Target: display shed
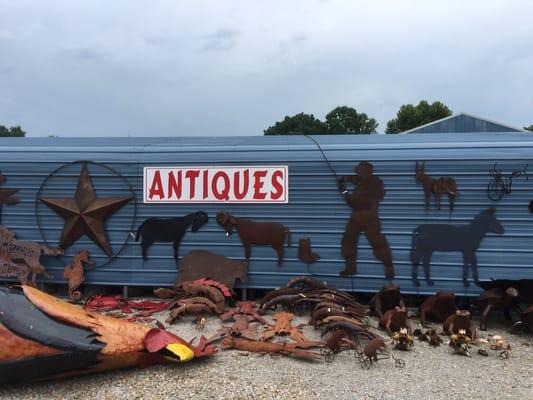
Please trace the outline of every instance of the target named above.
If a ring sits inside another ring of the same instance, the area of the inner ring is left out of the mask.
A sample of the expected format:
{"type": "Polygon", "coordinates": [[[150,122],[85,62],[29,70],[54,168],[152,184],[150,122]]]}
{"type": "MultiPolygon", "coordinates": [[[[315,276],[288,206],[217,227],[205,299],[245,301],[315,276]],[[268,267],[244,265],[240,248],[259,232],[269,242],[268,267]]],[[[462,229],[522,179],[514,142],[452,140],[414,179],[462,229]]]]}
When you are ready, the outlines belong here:
{"type": "MultiPolygon", "coordinates": [[[[170,243],[155,243],[150,247],[148,260],[142,260],[140,244],[132,237],[143,221],[151,217],[178,217],[201,209],[209,215],[209,222],[195,233],[187,232],[179,249],[180,258],[192,250],[205,249],[235,259],[244,259],[244,250],[237,234],[227,237],[214,218],[222,209],[236,216],[261,221],[280,222],[291,230],[292,247],[285,246],[284,264],[277,266],[277,255],[270,247],[254,246],[249,266],[248,281],[239,285],[246,288],[275,288],[298,275],[309,274],[342,290],[374,292],[386,282],[383,265],[376,258],[364,233],[358,238],[357,275],[339,276],[346,264],[341,252],[341,239],[351,211],[338,189],[335,175],[354,175],[353,168],[364,159],[374,166],[374,174],[383,181],[386,193],[378,208],[382,230],[390,245],[396,275],[394,281],[401,286],[402,292],[426,294],[448,289],[459,294],[474,294],[480,290],[474,285],[465,290],[462,277],[463,259],[461,252],[435,252],[431,259],[432,287],[423,279],[422,264],[419,272],[420,286],[416,287],[412,280],[411,250],[413,230],[422,224],[467,225],[476,215],[490,207],[495,207],[495,216],[505,230],[504,234],[487,233],[476,252],[480,280],[533,278],[533,215],[527,207],[533,196],[533,183],[523,175],[513,180],[511,192],[496,201],[489,198],[487,188],[491,179],[489,172],[496,162],[504,177],[523,168],[533,157],[533,135],[525,133],[471,134],[354,135],[251,137],[98,138],[0,138],[0,171],[5,179],[0,189],[17,189],[18,204],[4,204],[1,211],[2,225],[15,234],[18,240],[45,242],[51,247],[58,246],[66,221],[39,199],[73,199],[85,161],[98,198],[134,197],[104,221],[112,259],[85,234],[73,242],[61,257],[43,256],[41,262],[53,277],[42,282],[65,282],[62,277],[64,265],[70,263],[75,252],[83,248],[88,249],[96,265],[86,273],[86,284],[136,286],[171,286],[176,279],[176,268],[170,243]],[[143,202],[143,173],[145,167],[244,166],[266,166],[288,166],[288,202],[271,204],[241,203],[167,203],[147,204],[143,202]],[[436,209],[432,193],[430,208],[424,206],[424,187],[415,181],[415,164],[425,160],[425,172],[434,178],[454,177],[458,193],[453,211],[449,211],[447,195],[443,194],[441,211],[436,209]],[[320,255],[320,260],[308,266],[298,259],[298,238],[310,238],[313,251],[320,255]]],[[[347,182],[347,189],[350,194],[354,186],[347,182]]]]}

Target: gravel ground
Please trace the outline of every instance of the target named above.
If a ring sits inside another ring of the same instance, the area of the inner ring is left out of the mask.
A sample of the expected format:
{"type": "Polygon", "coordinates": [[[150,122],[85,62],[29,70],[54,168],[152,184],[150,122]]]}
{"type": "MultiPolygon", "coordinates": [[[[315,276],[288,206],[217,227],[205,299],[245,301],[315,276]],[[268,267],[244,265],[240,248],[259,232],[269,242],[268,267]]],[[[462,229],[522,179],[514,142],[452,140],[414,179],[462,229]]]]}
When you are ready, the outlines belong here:
{"type": "MultiPolygon", "coordinates": [[[[49,382],[7,386],[0,389],[0,399],[189,399],[293,399],[297,398],[314,399],[455,399],[533,399],[533,337],[529,335],[510,335],[504,322],[491,320],[488,333],[480,332],[485,338],[490,334],[504,336],[512,346],[511,357],[506,360],[499,359],[498,352],[489,350],[489,357],[481,357],[474,346],[472,358],[451,354],[451,349],[445,344],[433,349],[426,343],[415,341],[415,345],[410,352],[394,351],[395,356],[404,359],[406,366],[402,369],[396,368],[391,360],[381,360],[368,370],[362,369],[353,352],[345,352],[338,355],[332,363],[303,361],[286,357],[276,357],[247,354],[234,350],[222,351],[210,359],[193,361],[189,363],[113,372],[91,376],[77,377],[49,382]]],[[[189,317],[171,326],[170,330],[186,338],[199,336],[189,317]]],[[[220,326],[220,322],[211,316],[202,333],[208,336],[220,326]]],[[[318,338],[320,334],[310,327],[304,327],[304,333],[310,338],[318,338]]],[[[295,325],[308,319],[299,317],[295,321],[295,325]]],[[[377,327],[377,321],[373,318],[372,323],[377,327]]],[[[413,319],[415,328],[418,321],[413,319]]]]}

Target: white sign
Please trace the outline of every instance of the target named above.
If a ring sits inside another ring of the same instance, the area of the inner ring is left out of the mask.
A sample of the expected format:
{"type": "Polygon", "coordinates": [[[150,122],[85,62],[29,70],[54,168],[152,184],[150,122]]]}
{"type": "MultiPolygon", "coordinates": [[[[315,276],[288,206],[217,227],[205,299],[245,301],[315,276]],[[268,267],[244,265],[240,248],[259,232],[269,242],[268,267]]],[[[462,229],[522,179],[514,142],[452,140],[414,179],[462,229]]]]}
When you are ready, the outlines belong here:
{"type": "Polygon", "coordinates": [[[225,166],[165,167],[145,167],[143,183],[144,203],[288,203],[288,166],[225,166]]]}

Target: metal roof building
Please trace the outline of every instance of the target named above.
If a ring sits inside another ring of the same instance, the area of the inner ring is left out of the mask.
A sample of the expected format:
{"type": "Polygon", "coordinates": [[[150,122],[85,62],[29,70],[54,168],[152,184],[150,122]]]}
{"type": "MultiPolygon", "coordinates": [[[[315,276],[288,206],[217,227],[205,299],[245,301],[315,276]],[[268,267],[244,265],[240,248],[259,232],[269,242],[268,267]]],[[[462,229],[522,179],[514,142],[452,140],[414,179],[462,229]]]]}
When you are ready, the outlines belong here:
{"type": "Polygon", "coordinates": [[[406,131],[400,133],[458,133],[491,132],[523,132],[522,129],[510,126],[505,124],[479,117],[464,113],[458,113],[406,131]]]}
{"type": "MultiPolygon", "coordinates": [[[[64,165],[77,160],[89,160],[100,164],[90,164],[89,168],[98,196],[116,196],[122,185],[131,185],[135,193],[136,208],[132,201],[105,222],[112,249],[119,255],[108,263],[105,254],[87,237],[81,237],[61,258],[43,257],[42,261],[56,282],[63,282],[61,272],[76,250],[87,247],[99,266],[87,273],[86,283],[124,285],[168,286],[173,284],[176,272],[171,245],[158,242],[151,247],[149,260],[143,262],[140,246],[128,234],[147,218],[178,216],[202,209],[211,217],[209,223],[196,233],[187,233],[180,247],[181,256],[194,249],[206,249],[236,259],[245,257],[237,234],[227,239],[213,217],[222,208],[239,217],[246,217],[259,221],[278,221],[291,228],[294,244],[301,237],[310,237],[313,248],[322,258],[309,269],[297,257],[297,245],[286,248],[284,265],[277,267],[275,252],[270,248],[254,246],[249,271],[248,288],[270,288],[279,286],[294,276],[310,273],[344,290],[374,291],[386,283],[383,266],[376,260],[364,235],[359,239],[358,274],[352,278],[339,277],[345,263],[340,253],[340,240],[351,211],[338,192],[335,178],[315,143],[304,136],[246,137],[101,138],[0,138],[0,170],[7,179],[1,188],[19,188],[20,204],[2,207],[2,224],[14,232],[20,240],[43,241],[43,235],[50,245],[57,245],[63,226],[63,220],[38,201],[38,196],[73,197],[79,175],[80,165],[64,165]],[[205,165],[279,165],[289,167],[289,204],[143,204],[143,167],[159,165],[178,166],[205,165]],[[117,181],[116,172],[126,180],[117,181]]],[[[409,254],[413,229],[424,223],[467,224],[476,214],[490,206],[496,206],[496,215],[505,228],[505,235],[488,234],[477,251],[480,279],[499,278],[533,278],[533,215],[528,210],[528,203],[533,197],[533,182],[518,178],[514,183],[512,193],[495,203],[487,197],[488,172],[496,161],[506,174],[530,161],[533,156],[533,133],[466,133],[461,135],[449,134],[421,135],[364,135],[314,136],[337,174],[347,176],[361,159],[374,163],[374,173],[384,181],[387,194],[379,209],[383,229],[392,249],[397,282],[405,293],[433,293],[439,289],[453,290],[459,294],[465,294],[462,282],[462,256],[457,253],[434,253],[432,261],[432,276],[436,286],[428,287],[423,279],[418,290],[412,284],[409,254]],[[433,177],[452,176],[457,182],[459,193],[454,211],[450,213],[444,198],[442,210],[425,210],[423,189],[414,180],[416,160],[426,160],[426,172],[433,177]]],[[[471,286],[468,293],[478,290],[471,286]]]]}

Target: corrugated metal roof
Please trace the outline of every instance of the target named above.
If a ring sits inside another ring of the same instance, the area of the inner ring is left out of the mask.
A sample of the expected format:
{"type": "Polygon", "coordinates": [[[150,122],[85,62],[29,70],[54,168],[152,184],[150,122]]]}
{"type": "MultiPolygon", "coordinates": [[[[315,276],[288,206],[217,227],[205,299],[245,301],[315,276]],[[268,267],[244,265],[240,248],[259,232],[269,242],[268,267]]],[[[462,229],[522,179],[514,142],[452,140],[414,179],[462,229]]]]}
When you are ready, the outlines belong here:
{"type": "MultiPolygon", "coordinates": [[[[313,249],[321,255],[321,260],[310,267],[312,273],[340,288],[372,292],[385,283],[383,267],[374,257],[364,234],[359,241],[359,272],[353,279],[338,277],[345,264],[340,254],[340,242],[350,211],[337,191],[335,180],[315,144],[303,136],[285,136],[269,137],[248,137],[100,138],[0,138],[0,170],[8,179],[3,187],[20,188],[21,203],[15,206],[4,206],[2,222],[16,233],[20,239],[40,240],[35,217],[35,199],[39,188],[50,172],[67,162],[82,160],[101,162],[120,172],[135,189],[137,202],[137,213],[133,224],[135,228],[147,217],[183,215],[201,208],[210,214],[212,220],[198,233],[187,233],[180,248],[181,256],[194,249],[208,249],[229,257],[243,259],[244,253],[237,235],[227,239],[213,218],[216,212],[223,208],[238,216],[261,220],[279,221],[292,229],[294,244],[301,237],[311,237],[313,249]],[[216,205],[142,204],[142,174],[144,165],[231,165],[284,164],[289,165],[290,203],[286,205],[216,205]]],[[[338,175],[351,174],[356,163],[361,160],[372,161],[377,175],[385,182],[387,194],[380,208],[383,229],[391,245],[398,282],[406,292],[417,292],[411,282],[411,266],[408,258],[412,231],[419,224],[431,222],[465,224],[482,209],[494,205],[507,232],[502,236],[489,234],[478,251],[480,278],[533,278],[533,216],[526,207],[533,196],[533,183],[522,178],[515,180],[512,194],[495,203],[487,198],[488,171],[496,160],[506,174],[532,160],[533,134],[484,134],[315,136],[338,175]],[[426,160],[426,171],[433,176],[454,176],[460,191],[455,211],[449,215],[446,200],[442,211],[423,209],[423,189],[414,180],[415,160],[426,160]]],[[[140,245],[130,240],[117,259],[88,273],[87,283],[131,285],[171,285],[176,273],[170,244],[159,243],[151,247],[149,260],[144,263],[140,255],[140,245]]],[[[257,247],[253,249],[248,287],[276,287],[294,276],[307,273],[307,267],[297,259],[297,246],[287,249],[284,266],[277,268],[273,249],[257,247]]],[[[461,278],[462,259],[459,253],[434,253],[431,270],[436,287],[428,287],[423,280],[419,293],[429,293],[441,288],[464,294],[461,278]]],[[[43,193],[51,197],[69,197],[73,195],[80,166],[68,166],[48,181],[43,193]]],[[[108,220],[108,232],[113,249],[117,251],[129,231],[133,207],[130,203],[108,220]]],[[[70,262],[72,254],[79,248],[88,248],[99,263],[105,261],[105,255],[85,237],[71,247],[61,260],[43,256],[43,262],[59,283],[64,263],[70,262]]],[[[104,168],[89,165],[98,196],[110,196],[123,193],[123,183],[104,168]]],[[[57,244],[63,225],[62,220],[40,203],[37,209],[44,223],[46,236],[52,244],[57,244]]]]}
{"type": "Polygon", "coordinates": [[[456,133],[479,132],[522,132],[525,130],[502,123],[464,113],[458,113],[408,130],[400,133],[456,133]]]}

